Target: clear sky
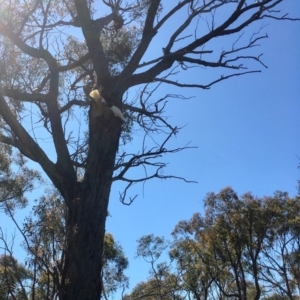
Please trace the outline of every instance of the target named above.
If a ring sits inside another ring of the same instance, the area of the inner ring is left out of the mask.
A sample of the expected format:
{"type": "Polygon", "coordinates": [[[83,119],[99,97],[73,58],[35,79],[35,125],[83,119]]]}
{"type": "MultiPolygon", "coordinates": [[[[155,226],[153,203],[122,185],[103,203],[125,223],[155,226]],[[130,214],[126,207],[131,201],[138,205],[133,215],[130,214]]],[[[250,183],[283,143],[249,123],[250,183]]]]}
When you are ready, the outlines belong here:
{"type": "MultiPolygon", "coordinates": [[[[216,192],[229,185],[240,194],[250,191],[257,196],[271,195],[277,190],[288,191],[292,197],[297,193],[297,181],[300,177],[299,161],[296,155],[300,156],[300,140],[299,136],[300,118],[300,22],[274,22],[267,20],[263,31],[270,37],[262,41],[256,52],[263,53],[263,61],[269,67],[261,72],[227,80],[214,86],[209,90],[184,89],[179,90],[171,86],[164,86],[165,93],[173,93],[177,91],[186,96],[194,96],[192,100],[182,101],[178,100],[170,101],[166,110],[171,123],[181,126],[186,125],[172,142],[172,146],[182,146],[189,142],[198,148],[167,156],[166,161],[170,163],[165,173],[183,176],[188,179],[198,181],[197,185],[175,180],[154,180],[137,189],[139,196],[128,208],[119,202],[117,183],[112,190],[109,210],[111,215],[107,221],[107,231],[111,232],[124,248],[130,262],[127,274],[131,277],[130,284],[131,289],[139,281],[146,280],[148,267],[141,259],[134,259],[137,244],[135,240],[148,233],[168,238],[175,225],[181,220],[190,218],[194,212],[203,211],[203,200],[208,192],[216,192]]],[[[186,71],[183,80],[187,82],[198,80],[202,83],[207,83],[205,69],[197,69],[196,73],[186,71]]],[[[300,11],[300,0],[289,0],[281,7],[292,15],[300,11]]],[[[131,145],[135,148],[135,140],[131,145]]],[[[163,46],[163,42],[158,47],[163,46]]]]}
{"type": "MultiPolygon", "coordinates": [[[[155,180],[147,182],[144,187],[140,184],[130,195],[140,194],[130,207],[122,205],[119,201],[119,184],[115,184],[112,189],[109,210],[111,216],[107,219],[107,231],[112,233],[122,246],[131,264],[126,274],[131,277],[130,284],[131,289],[138,281],[146,280],[148,266],[138,259],[134,259],[137,239],[146,234],[151,234],[168,237],[176,224],[181,220],[190,218],[194,212],[203,211],[203,200],[207,192],[216,192],[229,185],[240,194],[250,191],[257,196],[271,195],[277,190],[288,191],[292,197],[297,193],[297,181],[300,177],[299,161],[296,155],[300,156],[300,141],[299,137],[300,119],[300,22],[276,22],[268,20],[262,32],[268,33],[269,38],[261,41],[261,46],[254,51],[264,53],[263,60],[268,67],[267,69],[258,66],[263,72],[229,79],[214,86],[209,90],[185,89],[177,89],[171,86],[164,86],[162,93],[180,93],[193,99],[183,101],[175,99],[169,102],[166,112],[172,124],[184,127],[170,145],[176,147],[184,146],[189,142],[197,148],[170,155],[164,159],[169,163],[165,173],[184,177],[198,182],[197,184],[174,180],[155,180]]],[[[212,74],[203,68],[184,72],[182,78],[185,82],[198,81],[204,85],[212,74]]],[[[300,14],[300,0],[286,0],[282,6],[283,10],[293,15],[300,14]]],[[[164,46],[163,36],[157,36],[157,52],[164,46]]],[[[131,144],[132,149],[136,149],[137,145],[135,138],[131,144]]],[[[14,250],[19,254],[17,242],[14,250]]],[[[5,227],[3,218],[0,222],[1,226],[5,227]]],[[[171,23],[165,32],[172,29],[171,23]]],[[[13,230],[8,224],[7,231],[13,230]]],[[[215,73],[217,78],[220,73],[215,73]]]]}

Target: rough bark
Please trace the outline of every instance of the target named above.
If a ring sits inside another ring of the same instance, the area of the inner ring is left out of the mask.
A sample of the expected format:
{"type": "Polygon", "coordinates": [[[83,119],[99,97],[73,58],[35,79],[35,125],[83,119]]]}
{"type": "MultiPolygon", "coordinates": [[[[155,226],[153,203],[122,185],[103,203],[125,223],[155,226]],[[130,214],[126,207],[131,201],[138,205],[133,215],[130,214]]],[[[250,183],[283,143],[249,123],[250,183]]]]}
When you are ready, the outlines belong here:
{"type": "Polygon", "coordinates": [[[100,299],[101,291],[101,280],[100,276],[102,265],[102,259],[103,243],[105,231],[105,223],[114,166],[116,153],[118,149],[118,143],[121,130],[122,121],[114,116],[110,109],[106,107],[102,115],[91,121],[90,128],[90,143],[87,168],[83,181],[78,183],[69,194],[74,197],[65,202],[70,203],[68,209],[67,232],[67,245],[65,255],[65,262],[62,273],[62,285],[60,289],[60,299],[65,300],[86,299],[93,300],[100,299]]]}

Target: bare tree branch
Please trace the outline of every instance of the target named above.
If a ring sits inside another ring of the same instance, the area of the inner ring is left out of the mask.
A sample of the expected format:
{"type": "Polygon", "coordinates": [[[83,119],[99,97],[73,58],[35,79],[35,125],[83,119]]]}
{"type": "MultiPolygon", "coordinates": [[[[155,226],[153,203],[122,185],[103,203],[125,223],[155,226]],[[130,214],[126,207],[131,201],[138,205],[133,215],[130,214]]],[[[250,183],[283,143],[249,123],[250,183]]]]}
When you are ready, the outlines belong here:
{"type": "Polygon", "coordinates": [[[159,0],[152,0],[149,7],[146,18],[141,41],[138,47],[132,56],[131,60],[128,64],[124,69],[120,75],[120,78],[125,78],[133,74],[133,73],[136,69],[138,66],[141,59],[145,53],[148,48],[150,43],[157,32],[157,30],[153,28],[155,27],[153,23],[159,7],[161,1],[159,0]]]}
{"type": "Polygon", "coordinates": [[[60,187],[62,180],[55,165],[49,160],[47,156],[41,148],[35,143],[31,137],[23,127],[16,119],[9,108],[4,98],[1,93],[2,89],[0,89],[0,112],[3,118],[10,127],[16,136],[18,140],[18,142],[14,144],[17,146],[21,143],[20,150],[26,149],[26,153],[23,154],[29,153],[29,158],[34,158],[34,161],[38,162],[57,187],[60,187]]]}

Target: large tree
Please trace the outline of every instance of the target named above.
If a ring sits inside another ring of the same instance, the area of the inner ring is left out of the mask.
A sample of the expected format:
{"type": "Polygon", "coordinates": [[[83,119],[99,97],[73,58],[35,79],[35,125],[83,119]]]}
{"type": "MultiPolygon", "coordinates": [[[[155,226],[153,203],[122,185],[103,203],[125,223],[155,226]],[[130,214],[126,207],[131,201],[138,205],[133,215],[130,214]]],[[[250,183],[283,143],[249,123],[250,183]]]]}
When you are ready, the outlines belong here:
{"type": "Polygon", "coordinates": [[[0,5],[0,84],[1,144],[10,146],[40,166],[62,196],[66,206],[65,243],[63,247],[64,259],[58,267],[59,299],[99,299],[101,294],[102,254],[108,203],[111,186],[114,181],[120,180],[126,183],[124,190],[120,193],[121,201],[129,204],[133,199],[126,200],[126,193],[133,184],[153,178],[169,178],[174,176],[165,175],[162,171],[166,164],[158,159],[165,154],[177,152],[185,148],[167,149],[167,143],[170,138],[178,132],[178,128],[170,124],[163,115],[168,98],[185,98],[179,95],[169,94],[155,99],[153,93],[161,84],[208,89],[214,84],[232,77],[260,71],[262,66],[261,55],[254,52],[254,47],[268,35],[259,30],[264,19],[291,20],[286,13],[281,13],[279,5],[285,0],[265,0],[257,1],[235,0],[184,0],[180,1],[138,0],[133,1],[111,0],[94,1],[90,0],[23,0],[1,0],[0,5]],[[180,71],[186,71],[194,66],[223,70],[208,82],[180,82],[180,71]],[[138,152],[129,154],[125,143],[133,137],[134,130],[142,130],[145,135],[138,152]],[[170,23],[175,27],[164,40],[161,51],[156,51],[158,34],[170,23]],[[213,49],[211,42],[217,38],[224,38],[224,49],[213,49]],[[258,63],[257,69],[248,69],[245,63],[251,60],[258,63]],[[242,31],[249,29],[249,40],[242,42],[242,31]],[[146,144],[158,133],[165,134],[163,139],[161,134],[153,144],[146,144]],[[144,170],[132,174],[131,169],[144,170]],[[218,10],[222,17],[216,18],[218,10]],[[137,173],[141,177],[132,177],[137,173]],[[49,151],[49,140],[52,146],[49,151]]]}

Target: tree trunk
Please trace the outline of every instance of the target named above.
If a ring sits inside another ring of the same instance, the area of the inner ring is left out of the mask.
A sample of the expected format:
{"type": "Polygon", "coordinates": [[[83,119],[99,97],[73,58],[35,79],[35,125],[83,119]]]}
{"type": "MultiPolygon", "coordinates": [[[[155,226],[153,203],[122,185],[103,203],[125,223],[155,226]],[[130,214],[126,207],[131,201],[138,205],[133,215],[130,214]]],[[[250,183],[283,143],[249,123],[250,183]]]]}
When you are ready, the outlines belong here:
{"type": "Polygon", "coordinates": [[[72,195],[72,199],[68,199],[68,208],[67,231],[67,244],[65,252],[65,262],[62,272],[61,285],[59,292],[61,300],[99,300],[101,295],[101,280],[100,276],[102,267],[102,257],[105,229],[105,222],[107,214],[108,204],[116,153],[118,149],[119,140],[121,129],[122,121],[114,116],[112,112],[109,108],[105,107],[103,113],[99,116],[90,120],[90,133],[89,150],[86,169],[85,176],[82,182],[77,184],[68,194],[72,195]]]}

